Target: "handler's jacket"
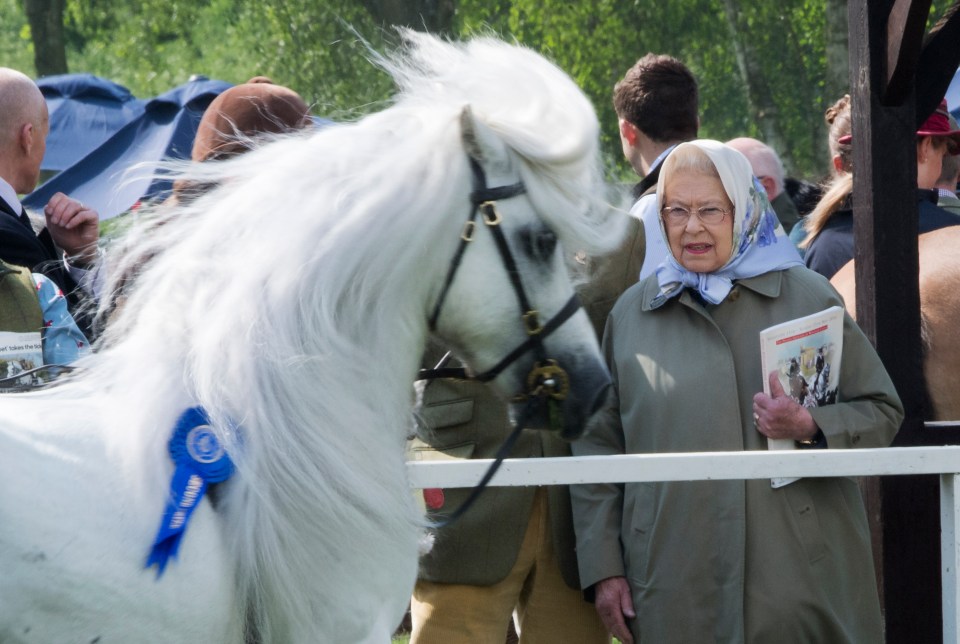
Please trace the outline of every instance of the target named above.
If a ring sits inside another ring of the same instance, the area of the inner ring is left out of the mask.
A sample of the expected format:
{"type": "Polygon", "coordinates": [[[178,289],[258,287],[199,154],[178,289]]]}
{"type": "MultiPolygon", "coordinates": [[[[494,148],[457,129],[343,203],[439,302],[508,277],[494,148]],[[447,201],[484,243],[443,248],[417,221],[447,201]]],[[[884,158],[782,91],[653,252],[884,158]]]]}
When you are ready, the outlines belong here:
{"type": "MultiPolygon", "coordinates": [[[[420,578],[431,582],[487,586],[500,582],[515,564],[528,522],[536,487],[488,487],[463,516],[451,525],[436,529],[434,547],[420,559],[420,578]]],[[[426,386],[420,411],[421,422],[413,448],[413,458],[436,458],[435,450],[449,457],[469,459],[492,459],[511,430],[504,404],[487,385],[462,381],[437,380],[426,386]]],[[[579,588],[569,494],[567,486],[551,486],[547,488],[553,545],[564,580],[572,588],[579,588]]],[[[524,430],[510,454],[510,458],[569,456],[571,447],[553,432],[546,430],[524,430]]],[[[433,521],[442,520],[461,505],[471,491],[471,487],[426,491],[428,518],[433,521]]]]}

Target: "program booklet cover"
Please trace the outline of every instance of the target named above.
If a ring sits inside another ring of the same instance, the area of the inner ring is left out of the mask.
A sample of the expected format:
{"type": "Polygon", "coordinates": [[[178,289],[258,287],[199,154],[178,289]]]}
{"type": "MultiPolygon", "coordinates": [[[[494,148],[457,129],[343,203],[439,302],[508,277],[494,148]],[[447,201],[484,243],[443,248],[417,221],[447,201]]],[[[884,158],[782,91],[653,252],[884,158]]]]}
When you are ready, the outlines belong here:
{"type": "MultiPolygon", "coordinates": [[[[764,392],[770,396],[769,373],[776,370],[784,391],[799,404],[809,409],[834,403],[837,398],[842,350],[844,309],[840,306],[833,306],[823,311],[772,326],[760,332],[761,355],[764,392]]],[[[788,439],[768,439],[768,450],[796,449],[795,441],[788,439]]],[[[798,479],[785,477],[771,479],[772,487],[781,487],[798,479]]]]}
{"type": "Polygon", "coordinates": [[[47,375],[42,371],[31,371],[36,368],[43,366],[42,342],[40,332],[28,332],[24,333],[8,332],[0,332],[0,392],[22,390],[31,386],[44,383],[47,375]]]}

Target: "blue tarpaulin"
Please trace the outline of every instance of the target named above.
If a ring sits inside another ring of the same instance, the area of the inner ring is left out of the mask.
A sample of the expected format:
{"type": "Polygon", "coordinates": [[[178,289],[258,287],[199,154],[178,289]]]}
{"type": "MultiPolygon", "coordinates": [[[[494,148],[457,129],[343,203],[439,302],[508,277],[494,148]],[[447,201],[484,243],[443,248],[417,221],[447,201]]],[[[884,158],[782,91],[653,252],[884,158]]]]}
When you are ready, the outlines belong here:
{"type": "MultiPolygon", "coordinates": [[[[191,81],[155,98],[143,101],[138,112],[103,141],[35,190],[23,201],[30,209],[41,210],[55,192],[62,192],[91,206],[99,212],[101,220],[109,219],[128,210],[141,199],[150,198],[169,190],[171,182],[154,178],[150,164],[173,159],[188,159],[201,116],[211,100],[233,84],[215,80],[200,79],[191,81]]],[[[60,121],[56,130],[51,116],[51,132],[48,141],[48,154],[59,155],[50,148],[71,145],[72,139],[85,129],[96,129],[101,127],[94,112],[88,112],[85,120],[60,121]]],[[[106,82],[115,89],[122,87],[106,82]]],[[[64,109],[62,104],[56,107],[57,111],[64,109]]],[[[136,113],[136,106],[129,106],[136,113]]]]}
{"type": "Polygon", "coordinates": [[[111,135],[143,112],[146,101],[135,98],[127,88],[108,80],[89,74],[66,74],[41,78],[36,82],[45,98],[50,116],[50,133],[47,140],[47,149],[40,169],[46,171],[61,171],[71,166],[107,140],[111,135]]]}
{"type": "Polygon", "coordinates": [[[948,106],[948,108],[953,116],[959,120],[960,120],[960,69],[958,69],[954,76],[952,81],[948,88],[945,96],[948,106]]]}

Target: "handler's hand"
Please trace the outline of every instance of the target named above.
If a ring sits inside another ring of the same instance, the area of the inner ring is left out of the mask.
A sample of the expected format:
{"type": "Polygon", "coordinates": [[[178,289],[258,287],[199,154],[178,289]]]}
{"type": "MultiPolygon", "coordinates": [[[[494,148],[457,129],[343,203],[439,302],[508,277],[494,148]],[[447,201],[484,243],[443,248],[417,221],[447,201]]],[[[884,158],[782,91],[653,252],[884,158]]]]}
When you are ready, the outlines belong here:
{"type": "Polygon", "coordinates": [[[793,400],[783,389],[776,370],[768,374],[771,397],[761,392],[754,395],[753,407],[755,426],[760,433],[772,439],[812,440],[817,434],[818,427],[809,411],[793,400]]]}
{"type": "Polygon", "coordinates": [[[96,211],[83,205],[80,201],[71,198],[58,191],[50,200],[44,209],[47,227],[55,244],[65,251],[68,256],[83,262],[93,261],[97,255],[97,244],[99,237],[99,217],[96,211]]]}
{"type": "Polygon", "coordinates": [[[634,640],[630,630],[626,624],[625,618],[634,618],[635,614],[630,590],[626,577],[618,576],[602,580],[595,585],[595,607],[602,621],[610,633],[618,639],[623,644],[633,644],[634,640]]]}

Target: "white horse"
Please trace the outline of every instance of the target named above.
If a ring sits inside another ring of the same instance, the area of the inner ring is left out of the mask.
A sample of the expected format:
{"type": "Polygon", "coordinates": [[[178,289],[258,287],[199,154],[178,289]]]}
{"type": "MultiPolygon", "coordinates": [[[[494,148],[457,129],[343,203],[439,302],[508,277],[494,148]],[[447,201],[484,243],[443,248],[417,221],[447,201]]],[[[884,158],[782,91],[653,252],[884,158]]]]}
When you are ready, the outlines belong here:
{"type": "MultiPolygon", "coordinates": [[[[532,51],[485,38],[458,45],[408,32],[405,52],[382,62],[401,87],[395,103],[376,115],[309,135],[278,140],[229,162],[203,164],[190,179],[219,185],[131,244],[134,263],[150,256],[100,350],[85,360],[83,372],[51,390],[0,398],[0,641],[7,643],[387,643],[402,617],[416,576],[418,540],[425,528],[405,477],[404,446],[410,423],[411,387],[428,334],[428,322],[445,282],[477,189],[467,153],[478,161],[490,189],[522,182],[525,191],[483,207],[483,220],[496,213],[524,291],[545,324],[574,292],[564,259],[577,249],[599,252],[611,246],[618,232],[607,218],[598,155],[598,123],[589,101],[564,73],[532,51]],[[236,466],[233,477],[203,498],[186,529],[178,555],[160,575],[144,566],[166,505],[174,468],[166,447],[177,417],[193,406],[202,406],[236,466]]],[[[478,221],[439,312],[434,332],[478,372],[484,372],[528,338],[514,289],[490,227],[478,221]]],[[[571,387],[562,407],[566,434],[578,433],[600,403],[609,381],[586,315],[580,310],[543,341],[544,351],[569,373],[571,387]]],[[[536,353],[528,350],[493,381],[507,396],[522,390],[536,353]]]]}

